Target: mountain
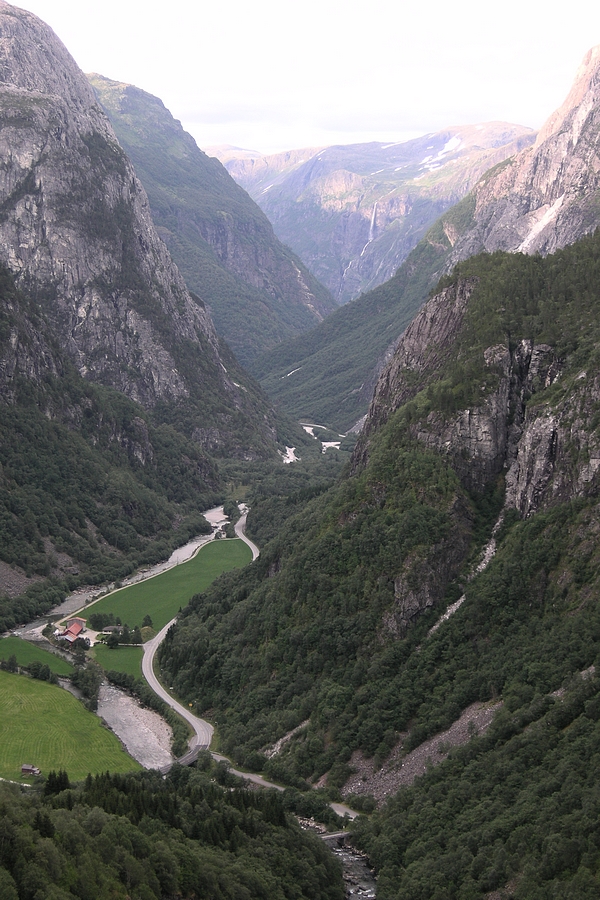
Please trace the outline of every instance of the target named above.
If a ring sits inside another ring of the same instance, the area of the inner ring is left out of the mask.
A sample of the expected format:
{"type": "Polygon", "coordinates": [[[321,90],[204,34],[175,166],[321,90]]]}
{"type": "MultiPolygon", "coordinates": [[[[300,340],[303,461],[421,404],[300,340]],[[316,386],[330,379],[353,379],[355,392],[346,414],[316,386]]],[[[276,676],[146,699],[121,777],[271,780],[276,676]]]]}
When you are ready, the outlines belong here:
{"type": "Polygon", "coordinates": [[[500,249],[531,254],[551,252],[572,242],[598,225],[598,193],[599,189],[597,135],[600,119],[600,46],[596,46],[587,53],[579,69],[573,86],[562,106],[551,115],[538,134],[534,144],[486,175],[474,188],[472,218],[458,234],[447,236],[452,249],[447,266],[476,252],[500,249]]]}
{"type": "Polygon", "coordinates": [[[287,338],[302,333],[317,324],[337,306],[333,299],[308,271],[298,257],[278,241],[264,213],[233,180],[217,160],[206,156],[157,98],[135,87],[94,75],[89,79],[148,195],[153,220],[190,289],[207,301],[217,331],[227,342],[243,365],[247,365],[255,356],[287,338]]]}
{"type": "Polygon", "coordinates": [[[301,341],[289,341],[258,359],[252,369],[270,395],[296,417],[323,422],[346,431],[365,414],[378,375],[391,356],[400,336],[442,273],[447,272],[459,261],[481,251],[505,250],[530,254],[555,250],[594,230],[600,223],[598,212],[598,152],[595,138],[599,113],[599,51],[597,47],[588,53],[564,105],[545,124],[533,145],[487,171],[465,198],[442,215],[426,234],[390,281],[343,307],[301,341]]]}
{"type": "Polygon", "coordinates": [[[237,182],[245,188],[267,214],[281,240],[293,248],[316,277],[327,286],[339,303],[344,303],[388,280],[431,225],[444,211],[461,199],[488,169],[532,143],[536,134],[529,128],[494,122],[477,125],[453,127],[409,141],[389,144],[376,142],[323,148],[307,148],[269,156],[235,159],[233,149],[215,150],[237,182]]]}
{"type": "Polygon", "coordinates": [[[81,376],[64,350],[58,344],[40,306],[16,288],[11,272],[0,266],[0,632],[47,612],[79,584],[98,584],[123,577],[141,565],[162,560],[177,546],[210,528],[200,513],[224,495],[216,464],[199,445],[168,424],[157,423],[143,407],[112,388],[100,386],[81,376]]]}
{"type": "Polygon", "coordinates": [[[204,301],[191,294],[152,222],[147,196],[87,80],[53,32],[32,14],[0,1],[0,323],[0,618],[6,628],[46,611],[78,584],[118,579],[144,563],[166,558],[171,549],[207,527],[200,511],[224,498],[223,477],[214,458],[279,463],[278,441],[297,445],[308,436],[277,415],[257,384],[244,371],[216,332],[204,301]]]}
{"type": "Polygon", "coordinates": [[[237,759],[297,787],[314,785],[382,810],[358,826],[360,841],[378,865],[378,897],[489,897],[493,889],[518,898],[595,895],[574,890],[579,884],[598,886],[600,865],[594,843],[600,796],[595,787],[600,713],[598,571],[600,344],[599,306],[600,238],[600,231],[552,255],[482,254],[464,262],[442,282],[406,332],[381,376],[349,471],[336,485],[312,498],[272,497],[262,511],[258,502],[250,524],[259,540],[277,521],[279,534],[264,544],[259,561],[195,598],[164,647],[161,664],[174,688],[219,721],[222,746],[237,759]],[[411,787],[403,768],[413,766],[413,752],[425,776],[411,787]],[[444,735],[463,722],[459,748],[453,752],[444,735]]]}
{"type": "Polygon", "coordinates": [[[0,49],[2,68],[0,97],[1,153],[5,161],[0,178],[0,259],[15,273],[18,286],[39,303],[60,344],[80,374],[91,381],[117,389],[164,420],[178,421],[201,446],[222,452],[227,444],[240,456],[274,452],[274,419],[267,402],[218,338],[204,301],[191,295],[153,224],[147,197],[85,77],[51,30],[35,17],[4,2],[0,6],[0,49]]]}

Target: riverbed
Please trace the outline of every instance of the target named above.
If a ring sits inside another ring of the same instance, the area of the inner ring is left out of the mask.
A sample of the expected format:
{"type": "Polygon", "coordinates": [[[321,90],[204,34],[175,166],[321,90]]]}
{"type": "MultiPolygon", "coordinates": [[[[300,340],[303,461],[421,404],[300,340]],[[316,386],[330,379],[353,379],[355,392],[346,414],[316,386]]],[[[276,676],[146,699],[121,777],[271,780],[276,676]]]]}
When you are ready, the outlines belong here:
{"type": "Polygon", "coordinates": [[[343,834],[329,835],[318,829],[321,837],[342,864],[345,893],[345,900],[373,900],[376,896],[376,879],[365,855],[351,846],[346,844],[346,838],[343,834]]]}
{"type": "Polygon", "coordinates": [[[117,688],[109,684],[102,684],[99,692],[97,713],[118,737],[129,754],[146,769],[161,768],[172,764],[174,760],[170,749],[172,732],[170,727],[161,716],[151,710],[142,707],[136,700],[117,688]]]}

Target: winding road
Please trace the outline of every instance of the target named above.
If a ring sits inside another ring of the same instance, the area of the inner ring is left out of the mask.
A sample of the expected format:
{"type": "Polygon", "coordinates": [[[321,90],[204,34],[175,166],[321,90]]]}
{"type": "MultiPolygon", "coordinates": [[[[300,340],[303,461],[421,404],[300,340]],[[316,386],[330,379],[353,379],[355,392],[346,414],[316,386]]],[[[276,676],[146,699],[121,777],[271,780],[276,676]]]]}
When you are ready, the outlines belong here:
{"type": "MultiPolygon", "coordinates": [[[[178,702],[160,682],[154,673],[154,662],[156,651],[164,639],[170,627],[177,621],[175,617],[152,639],[144,644],[144,653],[142,661],[142,671],[144,677],[153,690],[193,728],[194,734],[189,742],[189,751],[177,761],[183,765],[188,765],[194,761],[201,750],[209,749],[214,732],[213,726],[208,722],[194,715],[191,710],[178,702]]],[[[211,752],[213,759],[226,762],[231,773],[262,787],[284,791],[283,787],[270,782],[258,774],[242,772],[231,767],[230,760],[220,754],[211,752]]],[[[253,561],[259,557],[259,548],[244,534],[248,510],[246,508],[235,526],[235,534],[250,547],[253,561]]],[[[331,803],[331,806],[338,815],[354,819],[357,813],[343,804],[331,803]]],[[[171,767],[166,766],[161,770],[165,772],[171,767]]]]}
{"type": "MultiPolygon", "coordinates": [[[[183,765],[188,765],[196,759],[200,750],[209,749],[215,729],[210,723],[196,716],[187,708],[174,699],[167,689],[159,681],[154,672],[154,659],[159,646],[163,641],[170,627],[177,621],[174,617],[157,635],[143,645],[144,651],[142,662],[142,673],[152,690],[193,727],[194,734],[190,740],[188,752],[177,761],[183,765]]],[[[235,531],[237,536],[248,545],[252,552],[253,562],[259,555],[259,548],[245,534],[245,529],[247,514],[247,509],[235,525],[235,531]]],[[[269,782],[257,774],[240,772],[234,769],[229,764],[229,769],[233,774],[264,787],[272,788],[282,791],[282,787],[269,782]]],[[[224,761],[230,764],[229,759],[217,753],[212,753],[213,758],[218,761],[224,761]]]]}

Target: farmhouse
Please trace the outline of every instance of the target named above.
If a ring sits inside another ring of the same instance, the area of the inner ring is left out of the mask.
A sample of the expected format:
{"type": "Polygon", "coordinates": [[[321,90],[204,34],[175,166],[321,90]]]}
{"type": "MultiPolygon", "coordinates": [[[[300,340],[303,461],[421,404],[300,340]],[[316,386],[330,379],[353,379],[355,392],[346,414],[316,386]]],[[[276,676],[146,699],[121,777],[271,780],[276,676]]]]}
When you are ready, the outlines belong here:
{"type": "Polygon", "coordinates": [[[41,774],[40,769],[33,765],[29,764],[23,764],[21,767],[21,774],[27,776],[33,775],[38,776],[41,774]]]}
{"type": "Polygon", "coordinates": [[[85,630],[86,620],[78,617],[75,617],[66,621],[66,628],[63,632],[59,632],[56,636],[71,643],[73,643],[85,630]]]}

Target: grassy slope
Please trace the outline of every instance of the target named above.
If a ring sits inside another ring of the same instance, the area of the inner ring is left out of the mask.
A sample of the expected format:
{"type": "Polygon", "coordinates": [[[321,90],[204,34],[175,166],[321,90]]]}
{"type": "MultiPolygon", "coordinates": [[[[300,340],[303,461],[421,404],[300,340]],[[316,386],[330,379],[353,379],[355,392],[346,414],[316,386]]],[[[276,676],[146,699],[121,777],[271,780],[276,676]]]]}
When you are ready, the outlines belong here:
{"type": "Polygon", "coordinates": [[[15,655],[17,662],[20,666],[26,666],[35,661],[48,665],[51,671],[61,676],[68,676],[74,671],[73,666],[66,660],[29,642],[18,637],[8,637],[0,640],[0,659],[8,660],[11,655],[15,655]]]}
{"type": "Polygon", "coordinates": [[[461,232],[471,219],[471,199],[467,198],[442,217],[412,252],[393,278],[374,290],[345,305],[330,316],[319,326],[299,339],[288,341],[254,361],[251,370],[271,398],[297,419],[329,425],[343,432],[351,427],[366,413],[372,392],[375,369],[385,352],[406,328],[434,285],[436,275],[443,267],[450,245],[444,233],[444,223],[450,223],[461,232]]]}
{"type": "Polygon", "coordinates": [[[131,628],[141,624],[146,614],[151,616],[154,628],[158,631],[186,605],[194,594],[206,589],[219,574],[246,565],[251,559],[251,551],[243,541],[236,539],[215,541],[204,546],[193,559],[144,582],[116,591],[100,600],[88,609],[100,613],[113,613],[131,628]]]}
{"type": "Polygon", "coordinates": [[[89,772],[94,774],[106,771],[125,772],[140,770],[140,766],[123,751],[117,738],[103,726],[99,718],[86,710],[80,702],[63,689],[22,676],[13,675],[0,671],[0,777],[16,780],[20,778],[20,768],[23,763],[30,763],[39,767],[45,775],[50,770],[66,769],[71,779],[82,779],[89,772]]]}

